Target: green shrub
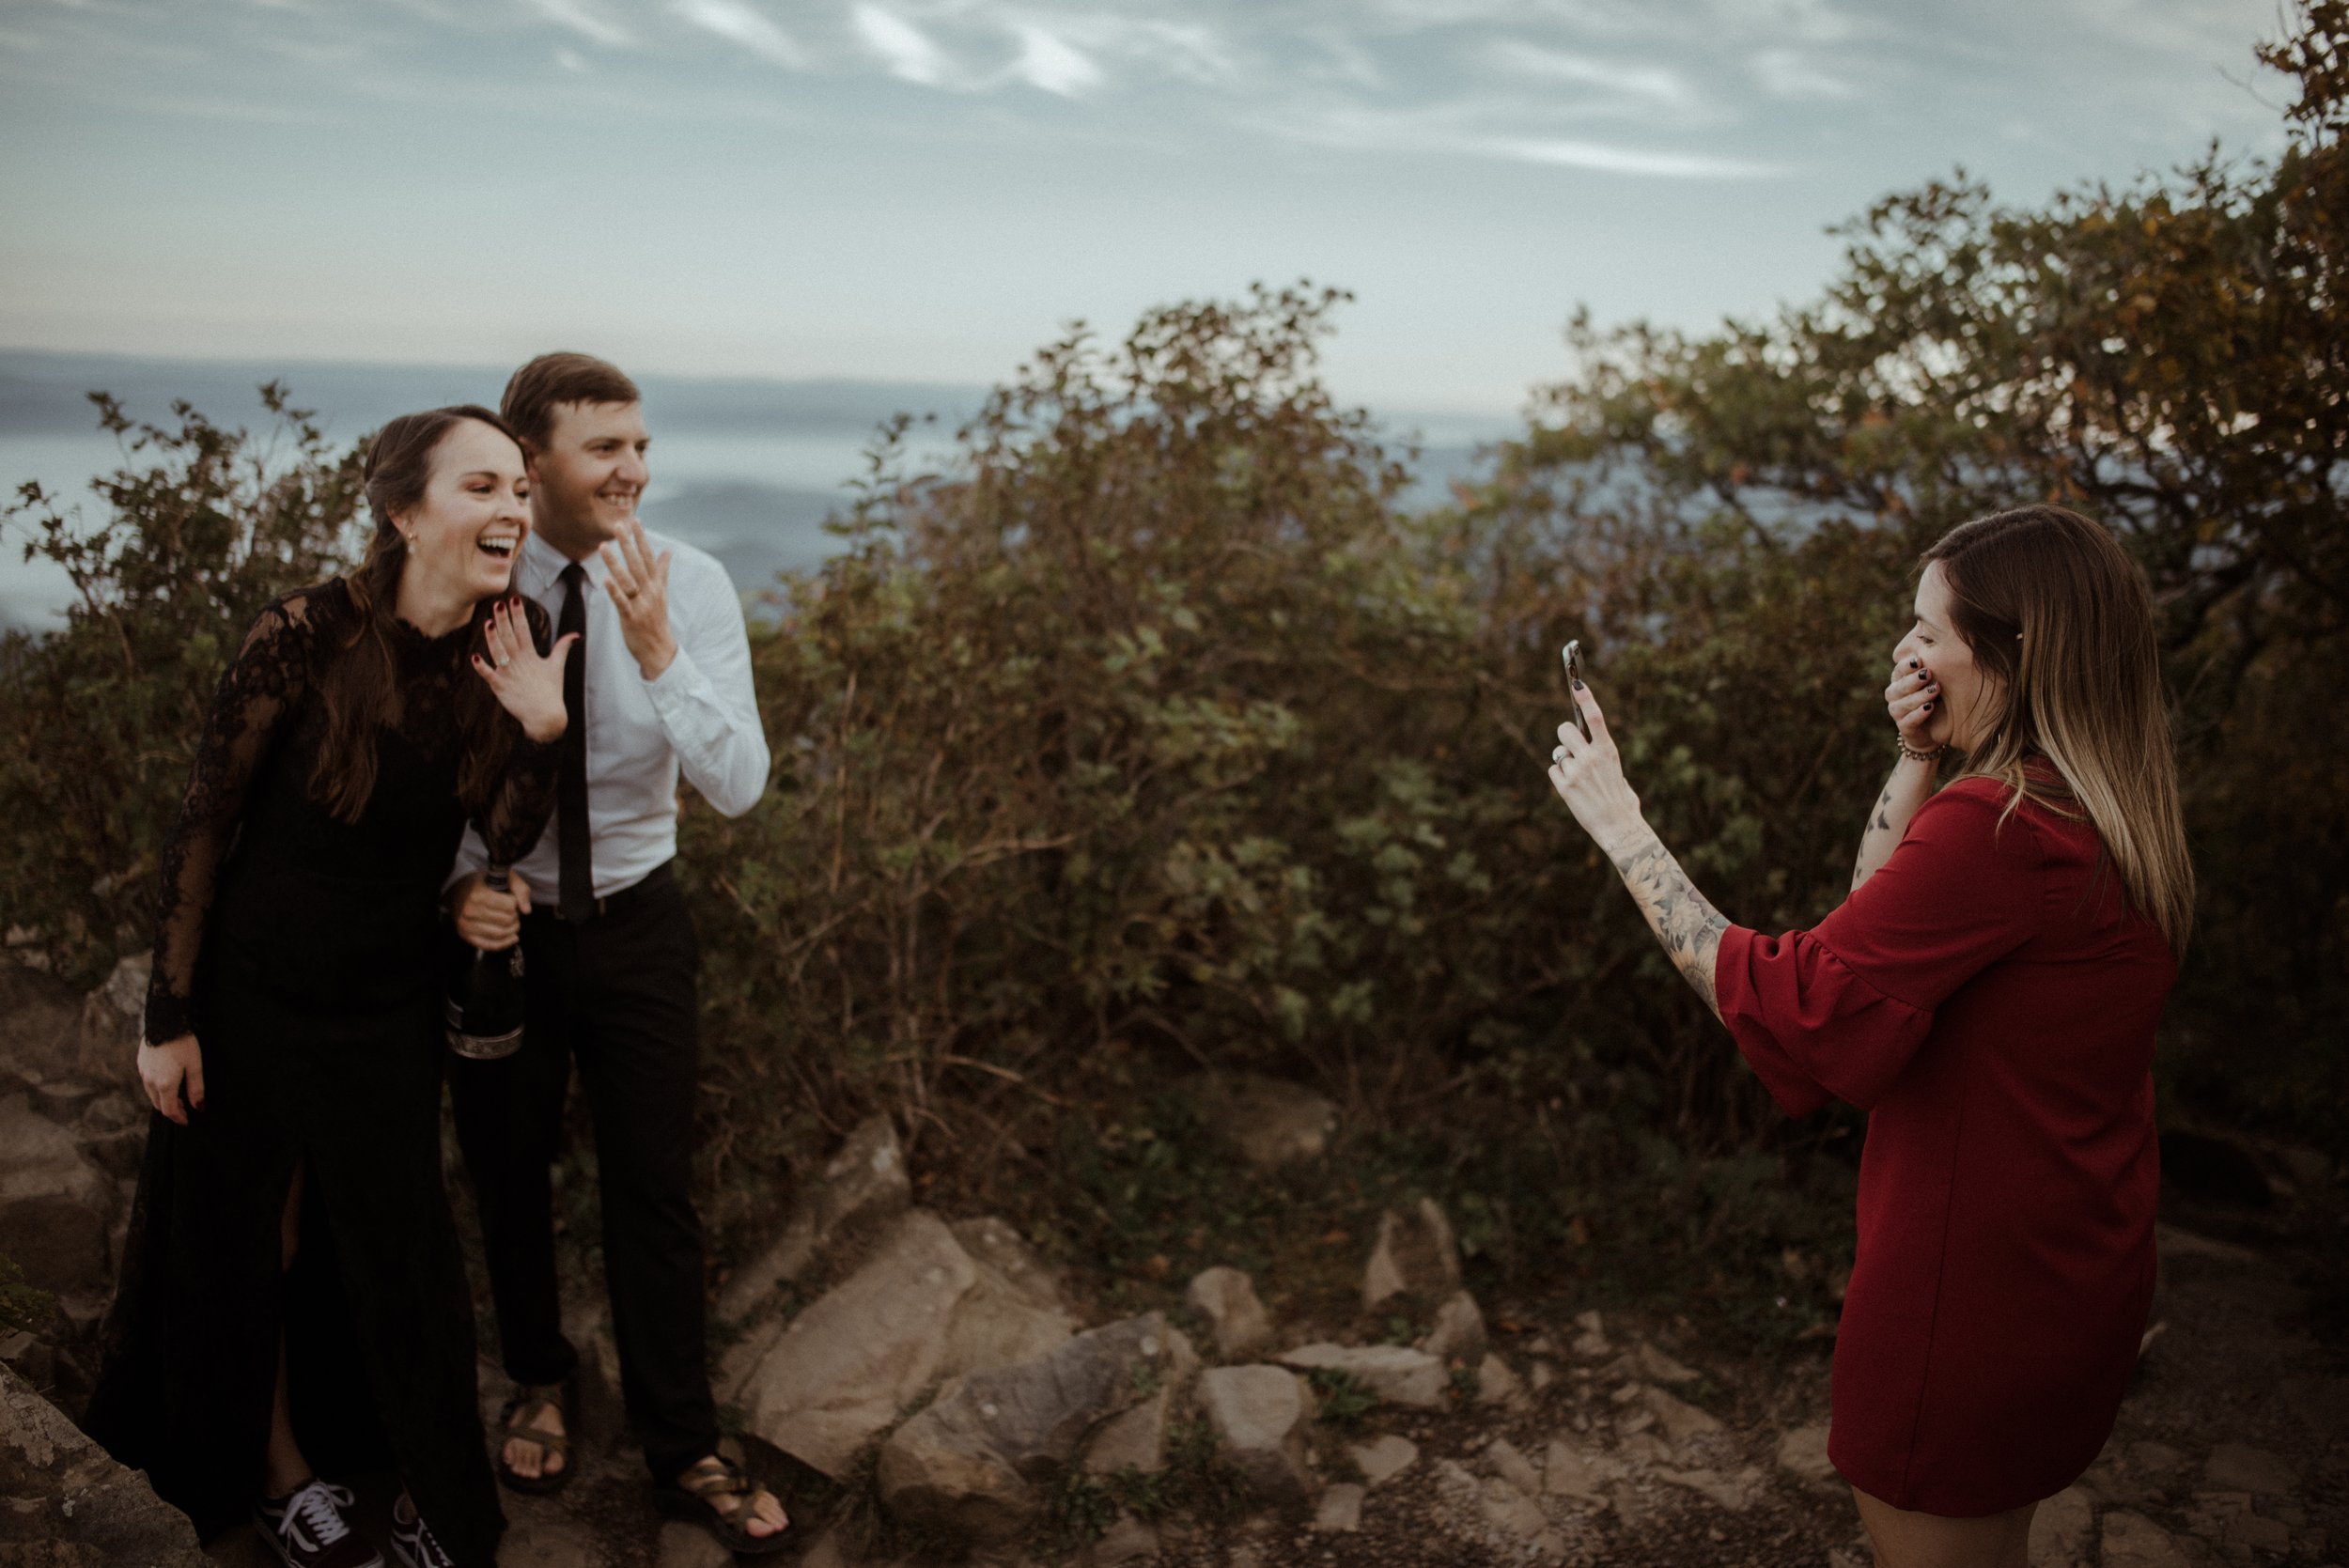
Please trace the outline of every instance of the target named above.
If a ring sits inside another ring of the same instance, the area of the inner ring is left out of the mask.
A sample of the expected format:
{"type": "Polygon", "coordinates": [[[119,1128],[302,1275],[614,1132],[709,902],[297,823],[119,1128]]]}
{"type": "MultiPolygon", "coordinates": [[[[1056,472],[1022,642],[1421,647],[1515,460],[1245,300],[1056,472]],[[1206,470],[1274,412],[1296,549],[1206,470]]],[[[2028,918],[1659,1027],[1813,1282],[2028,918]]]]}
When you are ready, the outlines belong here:
{"type": "Polygon", "coordinates": [[[132,423],[105,394],[92,394],[101,427],[122,441],[125,466],[91,486],[104,511],[94,522],[33,482],[0,515],[28,561],[42,557],[65,568],[75,593],[61,629],[40,635],[13,630],[0,636],[0,726],[13,742],[0,752],[0,813],[13,828],[0,843],[0,923],[32,936],[57,972],[86,985],[102,980],[117,956],[148,945],[158,854],[177,808],[223,665],[260,610],[279,594],[329,576],[354,554],[359,460],[356,451],[336,452],[274,381],[260,390],[277,427],[262,439],[216,427],[185,403],[175,404],[175,427],[132,423]]]}

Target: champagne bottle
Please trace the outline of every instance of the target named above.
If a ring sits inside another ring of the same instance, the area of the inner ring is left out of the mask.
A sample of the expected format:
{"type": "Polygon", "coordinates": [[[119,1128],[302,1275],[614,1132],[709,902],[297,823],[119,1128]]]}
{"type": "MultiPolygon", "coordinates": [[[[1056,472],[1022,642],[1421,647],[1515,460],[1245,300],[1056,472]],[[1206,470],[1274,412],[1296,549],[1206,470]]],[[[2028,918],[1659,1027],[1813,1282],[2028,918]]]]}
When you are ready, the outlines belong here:
{"type": "MultiPolygon", "coordinates": [[[[524,1020],[523,957],[519,942],[499,951],[483,951],[462,940],[444,1005],[447,1043],[454,1053],[469,1060],[494,1060],[509,1056],[521,1047],[524,1020]]],[[[501,893],[510,890],[508,868],[490,863],[482,875],[485,885],[501,893]]]]}

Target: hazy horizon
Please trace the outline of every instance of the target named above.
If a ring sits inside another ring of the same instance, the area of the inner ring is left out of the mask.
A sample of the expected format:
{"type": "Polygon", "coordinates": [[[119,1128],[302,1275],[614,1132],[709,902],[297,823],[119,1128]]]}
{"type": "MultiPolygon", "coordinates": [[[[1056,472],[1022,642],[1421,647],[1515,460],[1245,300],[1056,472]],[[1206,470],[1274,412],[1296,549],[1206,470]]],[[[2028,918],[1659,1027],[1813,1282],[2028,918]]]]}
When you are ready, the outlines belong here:
{"type": "MultiPolygon", "coordinates": [[[[835,378],[687,377],[640,374],[652,442],[646,520],[716,554],[746,595],[759,592],[780,570],[812,565],[835,546],[822,523],[850,502],[847,483],[863,471],[863,454],[882,422],[900,412],[933,417],[910,436],[911,457],[944,458],[956,426],[977,411],[988,386],[835,378]]],[[[101,430],[86,392],[102,389],[117,396],[132,419],[170,425],[170,402],[182,397],[216,425],[264,432],[271,422],[257,395],[260,381],[282,380],[295,407],[313,411],[329,442],[344,445],[398,412],[469,400],[494,406],[511,365],[434,365],[75,353],[0,348],[0,495],[13,499],[20,483],[37,479],[65,505],[96,508],[87,482],[127,460],[117,439],[101,430]]],[[[1470,469],[1476,446],[1508,433],[1514,422],[1398,410],[1373,410],[1391,441],[1422,447],[1417,499],[1431,499],[1470,469]]],[[[71,594],[60,569],[23,559],[23,531],[0,529],[0,628],[51,625],[71,594]]]]}

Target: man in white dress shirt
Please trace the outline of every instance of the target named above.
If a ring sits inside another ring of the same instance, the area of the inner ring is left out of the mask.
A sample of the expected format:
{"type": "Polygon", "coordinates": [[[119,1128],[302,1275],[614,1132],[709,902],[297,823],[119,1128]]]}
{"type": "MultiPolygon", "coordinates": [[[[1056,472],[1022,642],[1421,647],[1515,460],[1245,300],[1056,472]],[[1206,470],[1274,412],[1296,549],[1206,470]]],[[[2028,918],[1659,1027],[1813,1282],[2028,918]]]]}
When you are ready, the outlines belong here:
{"type": "Polygon", "coordinates": [[[555,818],[513,872],[511,895],[483,885],[481,842],[469,831],[449,885],[459,933],[484,949],[522,942],[527,1012],[522,1048],[505,1061],[449,1063],[458,1132],[479,1206],[506,1367],[521,1389],[496,1436],[500,1477],[519,1491],[552,1491],[569,1480],[564,1393],[579,1359],[559,1321],[550,1181],[574,1063],[592,1112],[599,1171],[605,1268],[625,1399],[664,1510],[696,1521],[739,1552],[777,1549],[786,1521],[778,1501],[721,1457],[705,1357],[704,1250],[691,1193],[698,1059],[695,936],[673,871],[679,773],[719,813],[739,816],[764,791],[770,761],[755,703],[744,614],[724,568],[706,552],[643,528],[634,514],[648,475],[639,390],[609,363],[569,353],[540,356],[513,375],[501,409],[529,458],[534,525],[514,565],[514,585],[583,643],[568,663],[555,818]]]}

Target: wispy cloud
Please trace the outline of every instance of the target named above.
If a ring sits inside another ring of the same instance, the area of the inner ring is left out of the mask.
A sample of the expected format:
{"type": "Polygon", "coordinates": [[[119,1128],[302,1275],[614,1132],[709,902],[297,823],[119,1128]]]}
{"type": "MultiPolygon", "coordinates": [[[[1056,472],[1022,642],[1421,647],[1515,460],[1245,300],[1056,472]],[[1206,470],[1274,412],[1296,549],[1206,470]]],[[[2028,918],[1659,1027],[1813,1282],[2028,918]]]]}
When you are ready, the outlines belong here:
{"type": "Polygon", "coordinates": [[[1681,72],[1662,66],[1628,65],[1510,39],[1493,46],[1490,57],[1503,69],[1529,78],[1590,85],[1613,94],[1672,107],[1688,105],[1695,95],[1681,72]]]}
{"type": "Polygon", "coordinates": [[[941,85],[954,73],[951,62],[934,42],[914,24],[875,4],[859,3],[851,10],[852,24],[863,42],[883,61],[892,75],[922,85],[941,85]]]}
{"type": "Polygon", "coordinates": [[[1064,96],[1074,96],[1101,83],[1101,72],[1093,61],[1061,37],[1040,24],[1027,23],[1018,27],[1021,49],[1010,70],[1036,88],[1064,96]]]}
{"type": "Polygon", "coordinates": [[[1614,174],[1676,179],[1748,179],[1778,177],[1787,172],[1780,166],[1706,155],[1613,146],[1585,141],[1549,138],[1486,137],[1465,143],[1461,150],[1528,163],[1614,174]]]}
{"type": "Polygon", "coordinates": [[[1788,171],[1775,165],[1667,148],[1627,146],[1494,128],[1483,105],[1454,105],[1409,111],[1386,111],[1351,106],[1330,107],[1311,114],[1274,116],[1262,122],[1267,129],[1299,141],[1338,148],[1481,158],[1638,177],[1672,179],[1750,179],[1777,177],[1788,171]]]}
{"type": "Polygon", "coordinates": [[[769,62],[793,70],[804,69],[808,62],[804,51],[786,32],[745,0],[673,0],[672,10],[689,23],[737,44],[769,62]]]}
{"type": "Polygon", "coordinates": [[[608,19],[583,0],[522,0],[526,6],[543,18],[607,48],[624,48],[635,43],[634,36],[624,26],[608,19]]]}

